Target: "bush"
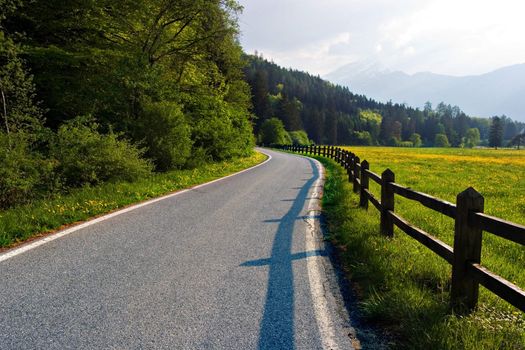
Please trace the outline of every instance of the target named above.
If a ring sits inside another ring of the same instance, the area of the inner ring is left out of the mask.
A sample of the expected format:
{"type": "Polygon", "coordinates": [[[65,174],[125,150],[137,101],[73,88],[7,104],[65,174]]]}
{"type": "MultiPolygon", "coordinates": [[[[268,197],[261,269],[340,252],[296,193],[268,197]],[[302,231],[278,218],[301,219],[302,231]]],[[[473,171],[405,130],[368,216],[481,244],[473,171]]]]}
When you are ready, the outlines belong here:
{"type": "Polygon", "coordinates": [[[397,147],[400,141],[399,139],[395,137],[392,137],[388,140],[387,145],[388,146],[397,147]]]}
{"type": "Polygon", "coordinates": [[[421,137],[418,133],[414,133],[410,136],[410,140],[413,145],[413,147],[420,147],[422,145],[422,141],[421,137]]]}
{"type": "Polygon", "coordinates": [[[351,135],[351,141],[353,145],[358,145],[369,146],[373,144],[373,141],[371,135],[368,131],[353,131],[351,135]]]}
{"type": "Polygon", "coordinates": [[[53,177],[54,162],[45,160],[38,153],[31,149],[30,136],[20,132],[8,135],[4,133],[0,132],[0,208],[6,208],[13,205],[28,201],[34,198],[45,190],[52,190],[54,187],[51,180],[53,177]]]}
{"type": "Polygon", "coordinates": [[[135,138],[144,142],[147,147],[146,156],[152,159],[158,170],[165,171],[170,169],[182,167],[191,155],[192,143],[190,138],[191,134],[190,128],[178,104],[171,102],[164,102],[162,103],[156,103],[146,104],[142,118],[137,124],[138,128],[135,132],[135,138]]]}
{"type": "Polygon", "coordinates": [[[192,99],[187,107],[188,111],[188,115],[191,119],[192,131],[192,137],[195,156],[203,152],[198,149],[204,150],[205,158],[214,161],[219,161],[235,157],[246,156],[250,154],[254,143],[251,126],[246,111],[240,109],[235,106],[227,103],[217,96],[200,96],[198,101],[192,99]]]}
{"type": "Polygon", "coordinates": [[[309,145],[312,143],[309,139],[307,133],[303,130],[300,130],[296,131],[292,131],[287,133],[289,134],[292,144],[299,145],[309,145]]]}
{"type": "Polygon", "coordinates": [[[287,133],[281,120],[277,118],[271,118],[265,121],[264,121],[260,128],[259,139],[261,143],[266,145],[279,144],[291,144],[292,140],[289,134],[287,133]]]}
{"type": "Polygon", "coordinates": [[[446,134],[438,133],[440,134],[436,134],[434,144],[435,147],[450,147],[450,143],[449,142],[446,134]]]}
{"type": "Polygon", "coordinates": [[[97,131],[98,126],[91,117],[79,117],[60,126],[54,140],[51,142],[50,153],[58,162],[57,171],[63,183],[67,186],[79,186],[85,184],[95,184],[107,181],[132,181],[149,174],[153,167],[148,160],[141,158],[144,152],[112,132],[106,135],[101,134],[97,131]]]}
{"type": "Polygon", "coordinates": [[[398,147],[414,147],[414,143],[411,141],[398,141],[396,145],[398,147]]]}

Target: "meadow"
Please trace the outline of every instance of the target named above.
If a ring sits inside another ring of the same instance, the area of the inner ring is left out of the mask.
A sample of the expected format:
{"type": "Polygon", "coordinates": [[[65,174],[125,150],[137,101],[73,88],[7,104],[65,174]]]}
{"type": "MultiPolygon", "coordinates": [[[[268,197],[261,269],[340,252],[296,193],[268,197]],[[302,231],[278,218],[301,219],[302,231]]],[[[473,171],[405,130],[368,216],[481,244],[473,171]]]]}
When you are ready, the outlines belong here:
{"type": "Polygon", "coordinates": [[[204,164],[194,169],[182,170],[173,170],[163,173],[154,173],[147,177],[131,182],[109,182],[94,186],[85,186],[81,188],[71,190],[67,193],[40,200],[36,200],[28,204],[16,206],[6,210],[0,211],[0,249],[13,246],[24,241],[61,228],[68,225],[116,210],[129,205],[213,180],[253,166],[265,160],[267,156],[255,151],[251,156],[214,163],[204,164]]]}
{"type": "MultiPolygon", "coordinates": [[[[449,302],[451,267],[446,262],[397,228],[393,240],[379,235],[379,212],[372,206],[366,211],[358,207],[359,199],[352,191],[342,168],[325,158],[324,162],[329,174],[325,188],[324,208],[330,233],[336,244],[341,248],[342,258],[361,298],[361,310],[366,319],[380,325],[393,335],[394,347],[402,348],[525,349],[525,315],[481,286],[479,308],[469,316],[455,316],[450,309],[449,302]]],[[[379,174],[389,167],[395,174],[397,183],[454,203],[457,195],[471,185],[485,197],[485,213],[525,225],[525,151],[509,150],[435,149],[369,147],[346,147],[352,152],[370,163],[371,170],[379,174]]],[[[496,273],[525,289],[525,247],[502,239],[488,233],[483,233],[482,264],[496,273]]],[[[396,212],[412,223],[451,245],[453,241],[454,224],[453,220],[424,207],[418,203],[396,196],[396,212]]],[[[370,181],[371,191],[380,199],[380,187],[370,181]]]]}

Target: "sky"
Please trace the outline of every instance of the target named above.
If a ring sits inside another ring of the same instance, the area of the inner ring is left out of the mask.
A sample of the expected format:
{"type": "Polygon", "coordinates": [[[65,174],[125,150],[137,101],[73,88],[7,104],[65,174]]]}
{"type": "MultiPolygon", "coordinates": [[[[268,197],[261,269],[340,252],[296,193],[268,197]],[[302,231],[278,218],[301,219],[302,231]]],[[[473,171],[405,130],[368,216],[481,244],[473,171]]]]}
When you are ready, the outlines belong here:
{"type": "Polygon", "coordinates": [[[241,44],[246,52],[252,53],[256,51],[280,65],[310,72],[322,76],[348,63],[374,63],[391,70],[400,70],[410,74],[418,72],[429,72],[459,76],[481,74],[506,66],[525,62],[525,1],[520,0],[273,0],[238,0],[245,9],[239,18],[241,33],[241,44]]]}

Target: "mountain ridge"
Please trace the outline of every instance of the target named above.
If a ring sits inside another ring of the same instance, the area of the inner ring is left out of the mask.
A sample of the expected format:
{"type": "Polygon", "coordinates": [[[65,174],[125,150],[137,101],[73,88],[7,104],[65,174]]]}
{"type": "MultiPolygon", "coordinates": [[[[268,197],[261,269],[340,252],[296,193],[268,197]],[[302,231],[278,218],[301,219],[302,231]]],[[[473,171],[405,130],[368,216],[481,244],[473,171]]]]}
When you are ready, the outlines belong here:
{"type": "Polygon", "coordinates": [[[483,117],[490,117],[494,115],[505,115],[516,120],[525,121],[525,101],[522,97],[525,92],[525,63],[521,63],[504,67],[479,75],[456,76],[427,72],[418,72],[411,75],[401,71],[394,71],[375,63],[366,64],[361,66],[366,68],[361,69],[359,64],[352,63],[341,67],[323,77],[332,82],[349,87],[351,91],[368,96],[383,102],[390,101],[401,103],[405,103],[411,106],[422,108],[427,100],[434,104],[441,102],[457,105],[468,114],[483,117]]]}

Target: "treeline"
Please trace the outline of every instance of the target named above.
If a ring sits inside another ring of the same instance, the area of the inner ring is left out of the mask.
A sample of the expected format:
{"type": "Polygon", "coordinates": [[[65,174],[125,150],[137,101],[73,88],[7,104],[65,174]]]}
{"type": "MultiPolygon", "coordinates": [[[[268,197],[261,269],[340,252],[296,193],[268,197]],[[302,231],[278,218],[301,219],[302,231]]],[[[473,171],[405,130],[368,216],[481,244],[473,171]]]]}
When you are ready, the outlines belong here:
{"type": "Polygon", "coordinates": [[[237,14],[241,7],[233,0],[67,0],[0,0],[0,114],[2,118],[0,129],[0,207],[5,207],[69,188],[107,181],[132,180],[151,172],[198,165],[203,162],[216,161],[249,154],[253,144],[249,86],[244,82],[242,52],[237,40],[237,14]]]}
{"type": "MultiPolygon", "coordinates": [[[[381,103],[353,93],[347,88],[332,84],[318,77],[303,72],[283,68],[257,55],[247,56],[249,64],[245,69],[246,78],[252,89],[253,110],[257,118],[255,122],[255,132],[260,135],[261,126],[272,117],[280,119],[287,131],[305,130],[312,141],[319,144],[378,145],[407,146],[470,147],[481,145],[489,145],[492,123],[492,119],[469,117],[457,107],[441,103],[434,108],[428,103],[423,110],[409,107],[403,104],[381,103]]],[[[506,145],[519,134],[523,134],[525,123],[516,122],[504,116],[497,118],[498,131],[501,135],[501,145],[506,145]]]]}

